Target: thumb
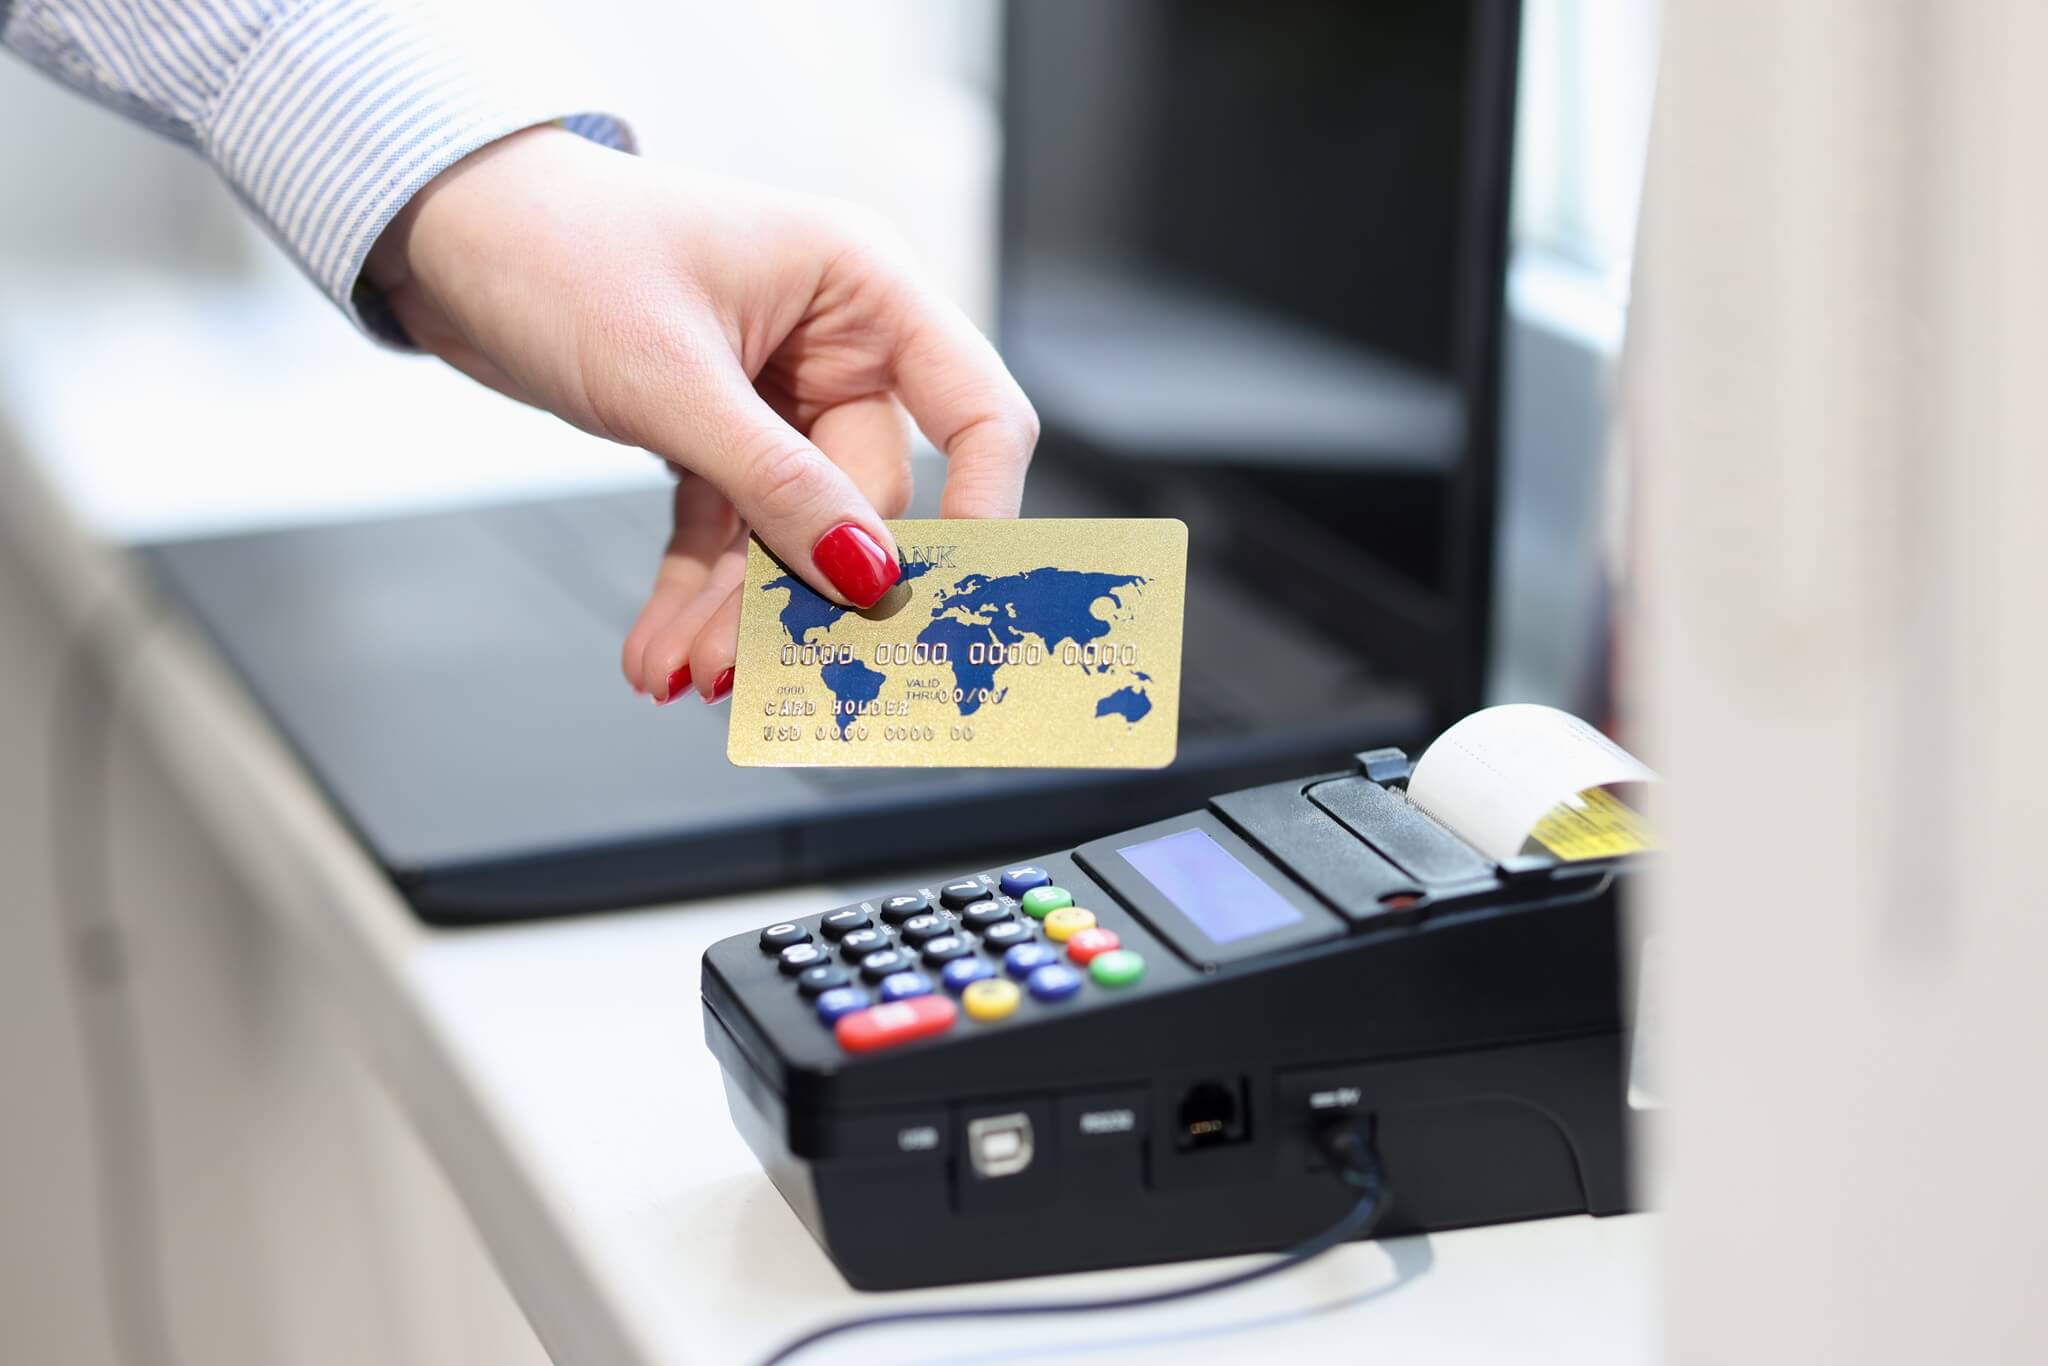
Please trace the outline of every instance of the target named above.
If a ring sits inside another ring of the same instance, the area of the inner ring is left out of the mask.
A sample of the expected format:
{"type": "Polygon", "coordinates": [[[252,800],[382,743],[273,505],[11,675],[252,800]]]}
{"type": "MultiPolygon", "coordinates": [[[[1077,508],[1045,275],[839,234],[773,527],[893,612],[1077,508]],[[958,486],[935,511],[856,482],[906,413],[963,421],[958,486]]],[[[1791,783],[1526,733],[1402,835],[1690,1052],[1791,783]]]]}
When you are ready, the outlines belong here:
{"type": "Polygon", "coordinates": [[[717,360],[642,444],[667,460],[695,471],[722,492],[773,554],[820,593],[860,609],[874,605],[901,576],[895,544],[879,515],[847,474],[779,416],[756,391],[735,362],[717,360]]]}

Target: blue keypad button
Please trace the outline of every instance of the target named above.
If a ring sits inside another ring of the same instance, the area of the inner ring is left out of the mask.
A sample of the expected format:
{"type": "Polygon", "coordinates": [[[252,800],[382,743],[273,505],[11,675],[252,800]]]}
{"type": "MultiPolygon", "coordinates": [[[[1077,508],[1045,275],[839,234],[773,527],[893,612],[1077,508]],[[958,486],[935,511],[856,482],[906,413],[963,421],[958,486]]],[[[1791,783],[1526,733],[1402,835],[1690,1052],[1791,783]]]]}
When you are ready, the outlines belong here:
{"type": "Polygon", "coordinates": [[[1052,878],[1048,871],[1040,867],[1027,865],[1006,869],[1001,875],[1000,886],[1003,893],[1014,898],[1019,898],[1027,891],[1040,886],[1050,885],[1052,878]]]}
{"type": "Polygon", "coordinates": [[[860,987],[845,986],[829,990],[817,997],[815,1007],[819,1017],[825,1024],[832,1024],[842,1016],[867,1007],[871,1001],[868,993],[860,987]]]}
{"type": "Polygon", "coordinates": [[[1025,943],[1011,948],[1004,955],[1004,969],[1013,977],[1024,978],[1047,965],[1056,963],[1057,955],[1051,948],[1039,943],[1025,943]]]}
{"type": "Polygon", "coordinates": [[[978,958],[961,958],[946,964],[941,974],[942,981],[948,989],[957,993],[973,982],[994,976],[994,968],[985,961],[978,958]]]}
{"type": "Polygon", "coordinates": [[[1057,1001],[1072,996],[1080,989],[1082,982],[1080,974],[1063,964],[1055,963],[1033,969],[1026,978],[1025,983],[1032,996],[1040,1001],[1057,1001]]]}
{"type": "Polygon", "coordinates": [[[984,944],[992,950],[1001,951],[1022,944],[1029,943],[1034,937],[1031,929],[1020,921],[1008,920],[991,925],[983,934],[984,944]]]}
{"type": "Polygon", "coordinates": [[[889,1002],[933,994],[932,982],[923,973],[912,971],[902,971],[886,977],[879,983],[879,996],[882,1001],[889,1002]]]}
{"type": "Polygon", "coordinates": [[[909,954],[896,949],[886,949],[868,955],[860,961],[860,970],[863,977],[871,983],[878,983],[890,975],[915,968],[916,960],[909,954]]]}

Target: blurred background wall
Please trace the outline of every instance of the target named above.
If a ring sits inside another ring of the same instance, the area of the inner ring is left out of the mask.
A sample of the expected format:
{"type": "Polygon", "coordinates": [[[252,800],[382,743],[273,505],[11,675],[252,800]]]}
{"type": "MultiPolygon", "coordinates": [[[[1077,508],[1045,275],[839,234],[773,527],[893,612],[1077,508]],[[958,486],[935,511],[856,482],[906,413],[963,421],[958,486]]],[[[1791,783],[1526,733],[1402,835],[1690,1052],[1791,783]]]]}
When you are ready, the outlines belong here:
{"type": "MultiPolygon", "coordinates": [[[[617,92],[616,107],[632,120],[646,153],[663,160],[857,199],[895,222],[948,291],[986,323],[991,305],[997,132],[995,106],[997,0],[879,0],[854,7],[809,0],[765,6],[643,0],[588,0],[536,6],[617,92]]],[[[244,219],[209,169],[190,153],[76,97],[10,57],[0,64],[0,126],[12,130],[0,155],[8,177],[0,228],[0,268],[139,267],[257,277],[276,274],[276,252],[244,219]]]]}
{"type": "Polygon", "coordinates": [[[1498,701],[1541,701],[1583,711],[1598,698],[1604,666],[1601,497],[1614,370],[1620,356],[1657,61],[1659,7],[1654,0],[1526,0],[1519,81],[1503,404],[1503,461],[1490,697],[1498,701]]]}

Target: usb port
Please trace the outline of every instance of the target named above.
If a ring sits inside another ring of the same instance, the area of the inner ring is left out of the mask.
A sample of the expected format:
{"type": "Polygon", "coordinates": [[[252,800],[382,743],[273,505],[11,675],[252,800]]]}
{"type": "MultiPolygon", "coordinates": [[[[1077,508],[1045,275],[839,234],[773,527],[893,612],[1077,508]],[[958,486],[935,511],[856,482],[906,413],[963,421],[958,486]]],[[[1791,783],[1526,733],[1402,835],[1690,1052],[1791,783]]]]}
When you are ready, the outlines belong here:
{"type": "Polygon", "coordinates": [[[967,1126],[967,1148],[972,1169],[980,1178],[1000,1178],[1018,1174],[1030,1167],[1034,1153],[1033,1131],[1029,1116],[1020,1112],[973,1119],[967,1126]]]}

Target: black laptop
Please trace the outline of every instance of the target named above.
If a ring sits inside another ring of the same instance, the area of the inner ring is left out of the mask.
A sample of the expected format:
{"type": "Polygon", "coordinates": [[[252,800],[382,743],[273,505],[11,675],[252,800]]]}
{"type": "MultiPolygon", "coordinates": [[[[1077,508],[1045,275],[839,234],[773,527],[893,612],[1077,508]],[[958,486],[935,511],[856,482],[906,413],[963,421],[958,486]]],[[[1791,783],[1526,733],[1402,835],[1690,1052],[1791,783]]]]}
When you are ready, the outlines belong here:
{"type": "Polygon", "coordinates": [[[685,701],[657,710],[623,686],[616,661],[666,537],[666,492],[642,490],[158,544],[141,551],[158,580],[211,636],[421,917],[445,924],[637,905],[1053,846],[1185,809],[1216,791],[1336,765],[1357,749],[1416,741],[1478,701],[1488,625],[1501,323],[1517,13],[1507,2],[1212,5],[1057,0],[1010,6],[1005,24],[1001,343],[1045,425],[1026,515],[1178,515],[1192,529],[1180,759],[1159,773],[739,769],[723,758],[728,710],[685,701]]]}

